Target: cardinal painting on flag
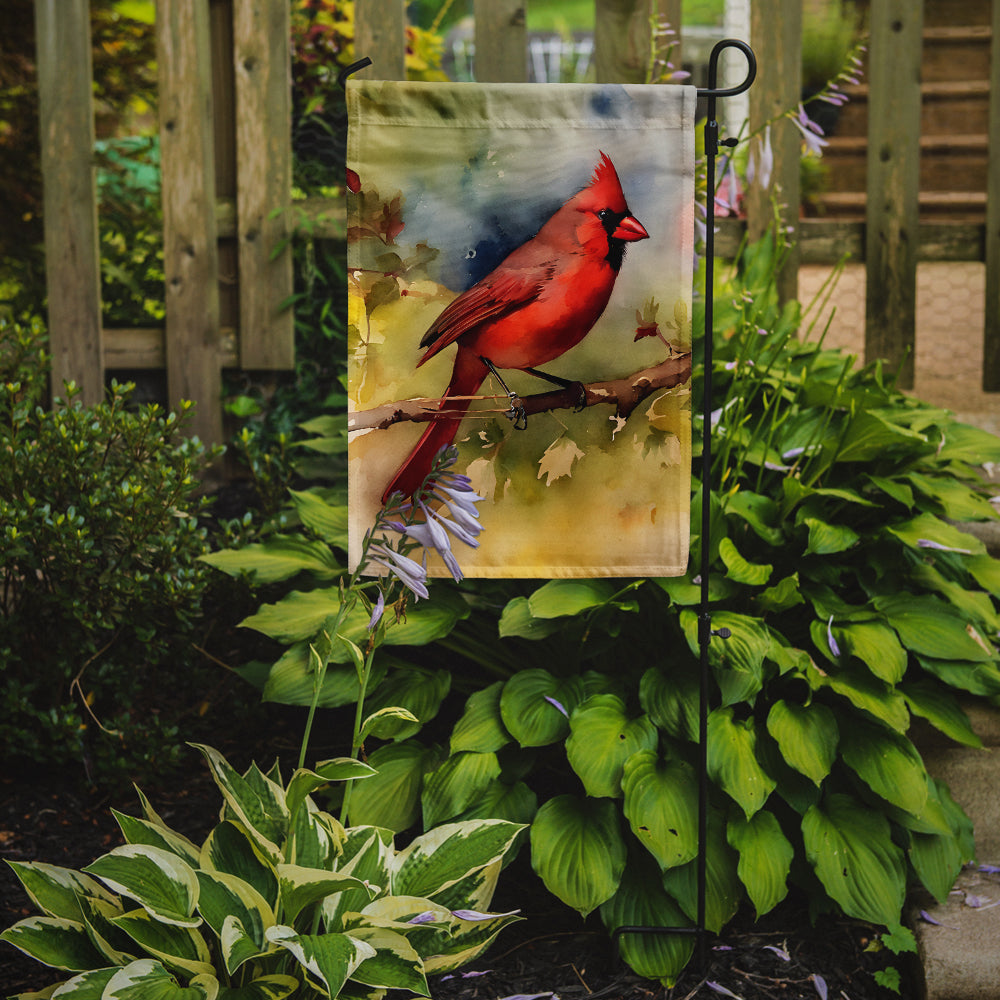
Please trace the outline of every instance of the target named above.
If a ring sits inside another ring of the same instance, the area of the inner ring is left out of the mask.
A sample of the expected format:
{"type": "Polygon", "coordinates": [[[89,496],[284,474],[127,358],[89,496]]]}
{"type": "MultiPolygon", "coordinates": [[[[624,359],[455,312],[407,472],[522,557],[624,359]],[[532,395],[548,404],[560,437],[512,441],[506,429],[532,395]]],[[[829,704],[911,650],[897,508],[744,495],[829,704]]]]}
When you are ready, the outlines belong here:
{"type": "Polygon", "coordinates": [[[531,577],[675,575],[686,571],[690,485],[691,288],[693,261],[693,91],[689,88],[562,85],[411,84],[351,81],[347,87],[351,127],[348,146],[349,450],[352,555],[383,503],[407,503],[421,488],[441,447],[459,447],[458,469],[481,495],[482,545],[462,560],[465,575],[531,577]]]}

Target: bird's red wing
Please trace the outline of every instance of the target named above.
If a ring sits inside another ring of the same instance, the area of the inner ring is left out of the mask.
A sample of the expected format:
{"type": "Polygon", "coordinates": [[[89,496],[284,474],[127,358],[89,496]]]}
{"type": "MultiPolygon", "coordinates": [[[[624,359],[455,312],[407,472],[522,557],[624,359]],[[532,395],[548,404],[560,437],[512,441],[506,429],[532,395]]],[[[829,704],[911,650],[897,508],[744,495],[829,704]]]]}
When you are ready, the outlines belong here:
{"type": "Polygon", "coordinates": [[[429,349],[418,363],[418,367],[467,332],[484,322],[517,310],[534,301],[555,270],[554,264],[546,262],[526,269],[506,269],[502,266],[453,300],[438,317],[421,339],[420,346],[429,349]]]}

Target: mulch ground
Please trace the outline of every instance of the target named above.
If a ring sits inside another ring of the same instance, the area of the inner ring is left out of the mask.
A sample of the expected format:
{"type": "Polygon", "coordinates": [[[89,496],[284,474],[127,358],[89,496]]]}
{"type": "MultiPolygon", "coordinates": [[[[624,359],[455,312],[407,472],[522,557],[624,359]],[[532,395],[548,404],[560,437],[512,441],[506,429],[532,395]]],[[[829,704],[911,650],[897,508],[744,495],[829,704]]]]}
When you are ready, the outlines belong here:
{"type": "MultiPolygon", "coordinates": [[[[434,1000],[498,1000],[509,997],[635,1000],[686,1000],[734,996],[749,1000],[767,1000],[827,997],[833,1000],[885,1000],[893,996],[875,983],[873,973],[893,964],[903,972],[902,997],[919,994],[901,961],[884,952],[867,950],[873,939],[872,929],[855,921],[824,919],[812,927],[801,901],[789,901],[756,925],[749,914],[740,914],[722,936],[705,941],[705,969],[689,968],[672,990],[636,976],[619,960],[595,916],[585,922],[545,892],[523,855],[503,873],[494,906],[499,911],[520,908],[525,920],[503,931],[490,950],[470,967],[448,978],[431,977],[434,1000]]],[[[7,775],[0,779],[0,859],[37,860],[78,869],[123,841],[110,807],[139,815],[135,795],[125,791],[111,796],[87,789],[72,777],[7,775]]],[[[192,752],[192,767],[148,794],[164,821],[197,841],[209,831],[216,818],[220,799],[201,759],[192,752]]],[[[40,988],[63,978],[5,944],[0,944],[0,996],[40,988]]],[[[8,866],[0,865],[0,927],[8,926],[34,912],[8,866]]],[[[220,745],[238,763],[239,747],[220,745]]]]}

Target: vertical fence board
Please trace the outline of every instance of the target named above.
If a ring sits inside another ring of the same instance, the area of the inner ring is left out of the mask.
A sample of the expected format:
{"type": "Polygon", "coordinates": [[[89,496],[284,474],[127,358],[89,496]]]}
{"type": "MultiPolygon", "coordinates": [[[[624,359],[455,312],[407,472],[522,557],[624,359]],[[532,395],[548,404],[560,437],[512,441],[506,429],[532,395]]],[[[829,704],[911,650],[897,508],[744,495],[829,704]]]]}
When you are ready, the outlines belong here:
{"type": "Polygon", "coordinates": [[[475,29],[475,77],[478,82],[524,82],[527,78],[527,38],[524,0],[475,0],[474,7],[475,29]]]}
{"type": "Polygon", "coordinates": [[[649,66],[651,0],[595,0],[594,58],[597,81],[603,83],[645,83],[649,66]]]}
{"type": "Polygon", "coordinates": [[[991,392],[1000,391],[1000,0],[993,0],[992,23],[991,61],[986,232],[985,258],[986,262],[986,292],[983,360],[983,390],[991,392]]]}
{"type": "Polygon", "coordinates": [[[52,392],[61,396],[64,381],[73,380],[79,385],[84,404],[95,404],[103,398],[103,358],[101,338],[100,276],[94,159],[94,133],[92,95],[91,40],[88,0],[35,0],[42,167],[44,184],[44,222],[52,392]]]}
{"type": "Polygon", "coordinates": [[[290,74],[290,9],[287,0],[248,0],[234,4],[233,35],[236,94],[237,210],[240,303],[239,322],[239,346],[241,367],[248,369],[290,369],[294,367],[293,313],[281,305],[291,295],[293,280],[288,211],[291,199],[290,74]]]}
{"type": "Polygon", "coordinates": [[[375,79],[402,80],[406,78],[405,61],[405,31],[406,21],[404,0],[355,0],[355,54],[358,59],[367,56],[372,59],[373,65],[361,71],[358,75],[375,79]]]}
{"type": "Polygon", "coordinates": [[[159,71],[160,127],[164,230],[164,265],[166,280],[166,341],[168,396],[171,405],[184,398],[198,402],[191,430],[205,441],[216,443],[222,440],[220,385],[218,266],[208,0],[160,0],[157,6],[157,56],[159,71]]]}
{"type": "MultiPolygon", "coordinates": [[[[794,242],[777,277],[779,299],[786,301],[797,298],[798,270],[800,261],[799,228],[801,134],[788,118],[777,117],[798,104],[801,96],[801,60],[802,6],[799,0],[760,0],[751,6],[751,39],[760,71],[749,93],[750,131],[754,132],[776,117],[771,127],[774,167],[767,187],[763,189],[758,176],[747,194],[748,233],[751,239],[760,239],[774,220],[774,201],[779,205],[780,225],[791,229],[794,242]]],[[[727,131],[734,135],[741,123],[729,122],[727,131]]]]}
{"type": "Polygon", "coordinates": [[[923,4],[907,0],[872,0],[870,18],[868,151],[867,156],[866,266],[867,270],[865,360],[886,359],[893,369],[900,368],[900,388],[913,387],[916,308],[916,271],[918,240],[922,30],[923,4]]]}

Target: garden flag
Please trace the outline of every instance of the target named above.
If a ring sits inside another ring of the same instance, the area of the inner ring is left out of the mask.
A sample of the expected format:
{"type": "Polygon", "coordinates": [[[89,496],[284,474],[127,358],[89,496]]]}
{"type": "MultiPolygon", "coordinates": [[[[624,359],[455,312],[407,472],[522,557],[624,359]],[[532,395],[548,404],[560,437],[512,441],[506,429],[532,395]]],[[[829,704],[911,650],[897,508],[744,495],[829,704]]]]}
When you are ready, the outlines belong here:
{"type": "MultiPolygon", "coordinates": [[[[467,577],[600,577],[681,575],[687,570],[690,487],[691,290],[694,259],[694,88],[681,86],[450,84],[350,80],[348,84],[349,495],[352,566],[384,500],[397,490],[408,498],[418,489],[440,447],[455,442],[459,455],[456,466],[482,497],[480,547],[457,553],[467,577]]],[[[430,576],[448,572],[432,551],[428,566],[430,576]]]]}

